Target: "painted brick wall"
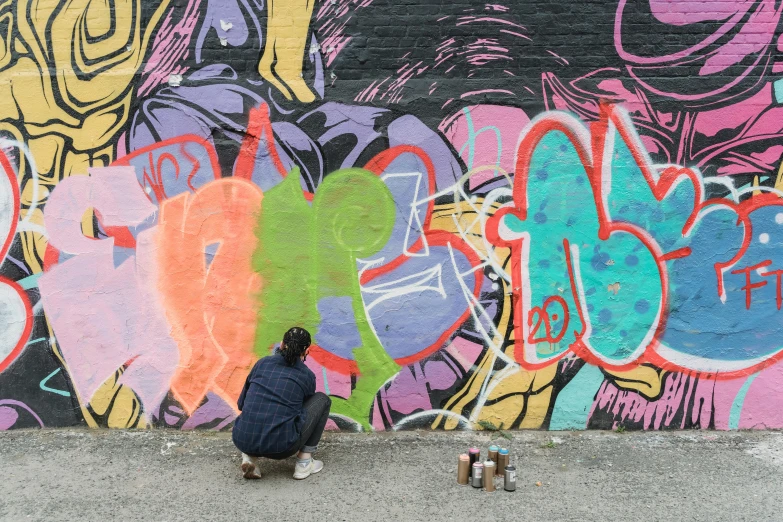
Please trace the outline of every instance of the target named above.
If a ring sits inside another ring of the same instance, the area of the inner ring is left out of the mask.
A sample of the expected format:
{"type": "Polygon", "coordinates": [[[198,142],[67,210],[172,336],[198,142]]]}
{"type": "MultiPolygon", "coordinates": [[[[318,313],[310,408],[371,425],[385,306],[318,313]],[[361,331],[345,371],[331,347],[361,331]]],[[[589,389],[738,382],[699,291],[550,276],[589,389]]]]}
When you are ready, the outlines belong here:
{"type": "Polygon", "coordinates": [[[550,429],[781,428],[783,226],[781,2],[629,0],[568,2],[328,0],[170,0],[117,4],[63,2],[45,6],[15,0],[0,6],[0,429],[73,426],[231,429],[239,393],[253,361],[270,353],[290,325],[306,327],[316,339],[307,363],[333,401],[331,427],[348,430],[541,428],[550,429]]]}

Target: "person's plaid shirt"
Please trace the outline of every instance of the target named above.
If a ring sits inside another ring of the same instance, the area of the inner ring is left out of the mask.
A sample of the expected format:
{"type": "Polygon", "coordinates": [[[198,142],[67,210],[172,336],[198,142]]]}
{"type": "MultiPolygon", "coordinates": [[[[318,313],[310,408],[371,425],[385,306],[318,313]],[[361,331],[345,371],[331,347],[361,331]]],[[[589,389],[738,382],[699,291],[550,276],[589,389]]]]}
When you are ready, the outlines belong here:
{"type": "Polygon", "coordinates": [[[235,444],[240,451],[250,455],[259,455],[285,452],[298,440],[304,420],[303,402],[314,394],[316,385],[314,373],[299,359],[294,366],[288,367],[279,352],[258,361],[250,372],[237,404],[241,412],[235,421],[232,438],[235,444]]]}

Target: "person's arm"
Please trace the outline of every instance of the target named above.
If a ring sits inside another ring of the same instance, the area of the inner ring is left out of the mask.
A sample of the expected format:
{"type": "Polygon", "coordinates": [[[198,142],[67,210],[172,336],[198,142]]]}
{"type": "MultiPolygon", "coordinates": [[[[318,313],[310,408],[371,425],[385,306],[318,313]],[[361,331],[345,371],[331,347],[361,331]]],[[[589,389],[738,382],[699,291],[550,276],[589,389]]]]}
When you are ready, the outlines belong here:
{"type": "Polygon", "coordinates": [[[242,412],[246,393],[247,392],[250,382],[250,374],[249,374],[237,402],[237,406],[240,412],[241,410],[242,412]]]}
{"type": "Polygon", "coordinates": [[[316,390],[316,381],[314,373],[307,367],[303,365],[306,371],[306,384],[304,392],[304,399],[307,400],[315,394],[316,390]]]}
{"type": "Polygon", "coordinates": [[[254,365],[247,377],[243,388],[240,394],[239,398],[237,402],[237,408],[242,412],[246,394],[248,390],[252,376],[256,367],[255,365],[254,365]]]}

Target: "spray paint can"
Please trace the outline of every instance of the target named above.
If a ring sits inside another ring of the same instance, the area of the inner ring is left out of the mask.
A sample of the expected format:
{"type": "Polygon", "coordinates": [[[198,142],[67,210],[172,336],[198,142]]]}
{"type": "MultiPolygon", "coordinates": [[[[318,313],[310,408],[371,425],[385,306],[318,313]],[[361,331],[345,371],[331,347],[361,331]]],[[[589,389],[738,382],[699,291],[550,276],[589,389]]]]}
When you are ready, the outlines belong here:
{"type": "Polygon", "coordinates": [[[494,476],[496,468],[496,463],[491,460],[487,460],[484,464],[484,490],[487,492],[495,492],[494,476]]]}
{"type": "Polygon", "coordinates": [[[496,473],[499,476],[503,476],[505,467],[509,464],[509,453],[508,449],[504,448],[500,448],[498,452],[498,459],[496,473]]]}
{"type": "Polygon", "coordinates": [[[457,483],[461,485],[468,485],[469,481],[470,471],[470,465],[469,458],[468,454],[460,454],[458,460],[457,483]]]}
{"type": "Polygon", "coordinates": [[[483,483],[482,479],[483,477],[483,464],[480,462],[475,462],[472,466],[472,479],[471,483],[474,488],[481,488],[483,483]]]}
{"type": "Polygon", "coordinates": [[[472,473],[472,468],[475,462],[480,462],[480,449],[475,447],[473,447],[469,449],[469,462],[471,471],[472,473]]]}
{"type": "Polygon", "coordinates": [[[488,459],[493,461],[497,467],[498,461],[498,447],[494,445],[493,445],[489,447],[488,454],[488,459]]]}
{"type": "Polygon", "coordinates": [[[506,465],[504,471],[504,491],[516,491],[516,468],[512,465],[506,465]]]}

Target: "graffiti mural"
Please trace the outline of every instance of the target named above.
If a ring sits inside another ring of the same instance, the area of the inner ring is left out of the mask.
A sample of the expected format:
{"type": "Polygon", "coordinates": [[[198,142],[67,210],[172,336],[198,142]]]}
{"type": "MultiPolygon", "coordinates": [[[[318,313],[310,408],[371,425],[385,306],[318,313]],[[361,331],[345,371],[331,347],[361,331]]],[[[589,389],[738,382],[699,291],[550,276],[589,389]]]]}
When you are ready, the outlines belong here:
{"type": "Polygon", "coordinates": [[[230,429],[246,373],[296,323],[315,334],[308,365],[333,403],[329,428],[353,431],[413,429],[783,428],[783,240],[783,4],[778,0],[705,4],[685,1],[629,0],[564,6],[547,1],[450,4],[287,0],[166,0],[112,4],[10,0],[0,7],[0,293],[0,430],[35,427],[230,429]]]}

